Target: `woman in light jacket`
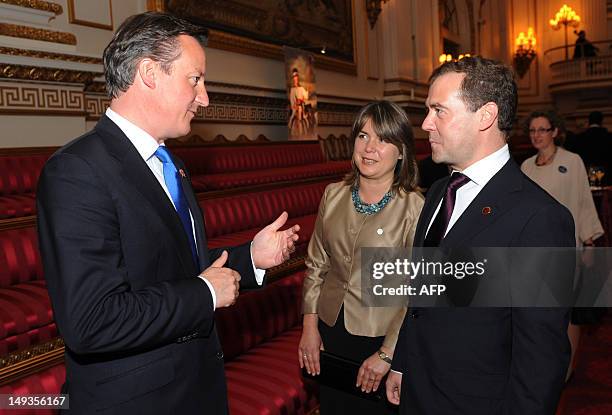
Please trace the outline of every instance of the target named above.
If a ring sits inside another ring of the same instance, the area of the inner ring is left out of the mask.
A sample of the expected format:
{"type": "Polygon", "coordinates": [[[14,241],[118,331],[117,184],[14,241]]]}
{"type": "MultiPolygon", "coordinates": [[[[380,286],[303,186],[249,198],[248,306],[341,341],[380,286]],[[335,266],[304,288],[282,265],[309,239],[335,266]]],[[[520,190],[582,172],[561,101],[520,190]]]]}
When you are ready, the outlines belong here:
{"type": "MultiPolygon", "coordinates": [[[[382,379],[389,370],[400,327],[407,307],[368,307],[361,304],[361,247],[411,247],[417,222],[423,203],[423,196],[416,191],[417,176],[412,128],[406,113],[397,105],[387,101],[369,103],[358,112],[350,136],[354,139],[353,168],[343,182],[330,184],[326,189],[320,204],[314,231],[309,244],[306,275],[303,293],[303,331],[298,350],[300,365],[312,374],[320,374],[319,355],[321,349],[361,364],[355,383],[363,392],[370,393],[379,389],[382,379]]],[[[344,413],[387,413],[389,408],[385,398],[377,403],[321,385],[320,390],[321,415],[344,413]]]]}
{"type": "MultiPolygon", "coordinates": [[[[571,212],[575,223],[576,247],[593,246],[595,239],[604,234],[603,229],[597,214],[589,184],[586,169],[582,160],[577,154],[568,151],[556,144],[562,128],[562,122],[555,112],[551,111],[544,112],[538,111],[530,113],[525,125],[532,144],[538,153],[524,161],[521,166],[521,170],[571,212]]],[[[580,336],[580,324],[589,323],[594,311],[587,308],[573,308],[568,332],[571,346],[571,358],[566,380],[570,378],[572,373],[580,336]]]]}

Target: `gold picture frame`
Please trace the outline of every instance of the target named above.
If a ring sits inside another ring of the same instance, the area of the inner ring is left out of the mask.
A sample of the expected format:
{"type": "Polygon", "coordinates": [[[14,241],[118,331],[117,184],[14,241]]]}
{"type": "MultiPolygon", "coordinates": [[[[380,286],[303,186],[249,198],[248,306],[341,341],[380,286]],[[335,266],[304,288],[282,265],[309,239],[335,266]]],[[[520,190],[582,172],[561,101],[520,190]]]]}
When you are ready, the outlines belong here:
{"type": "MultiPolygon", "coordinates": [[[[102,22],[87,20],[87,18],[79,17],[77,7],[80,3],[82,7],[86,5],[81,3],[91,2],[91,0],[68,0],[67,4],[68,6],[69,21],[71,24],[75,24],[84,26],[112,31],[114,28],[112,8],[112,0],[108,0],[108,22],[102,22]]],[[[104,0],[95,2],[98,4],[104,3],[104,0]]]]}

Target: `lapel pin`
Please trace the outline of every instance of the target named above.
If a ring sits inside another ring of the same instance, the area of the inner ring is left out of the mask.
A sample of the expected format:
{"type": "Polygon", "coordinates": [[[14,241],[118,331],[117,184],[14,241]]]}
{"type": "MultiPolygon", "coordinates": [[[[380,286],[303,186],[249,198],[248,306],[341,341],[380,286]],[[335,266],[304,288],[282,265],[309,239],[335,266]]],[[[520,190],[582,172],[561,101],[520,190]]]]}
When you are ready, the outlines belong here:
{"type": "Polygon", "coordinates": [[[488,215],[492,213],[492,208],[487,206],[482,208],[482,214],[484,215],[488,215]]]}
{"type": "Polygon", "coordinates": [[[561,165],[561,166],[558,167],[559,172],[564,173],[568,172],[567,171],[567,168],[566,167],[561,165]]]}
{"type": "Polygon", "coordinates": [[[186,175],[183,169],[179,169],[179,174],[180,174],[182,178],[186,178],[186,175]]]}

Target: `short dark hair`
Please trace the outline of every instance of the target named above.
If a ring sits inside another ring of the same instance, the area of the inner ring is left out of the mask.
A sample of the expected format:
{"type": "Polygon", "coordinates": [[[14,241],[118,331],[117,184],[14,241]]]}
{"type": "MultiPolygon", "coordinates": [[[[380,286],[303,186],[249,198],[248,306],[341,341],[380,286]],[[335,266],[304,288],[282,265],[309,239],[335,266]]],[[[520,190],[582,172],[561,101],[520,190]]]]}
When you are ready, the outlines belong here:
{"type": "Polygon", "coordinates": [[[526,134],[529,135],[529,131],[531,122],[536,118],[546,118],[550,124],[551,128],[559,130],[559,134],[555,139],[555,144],[559,145],[563,140],[563,136],[565,132],[565,124],[562,118],[558,115],[556,111],[552,110],[548,110],[544,111],[535,111],[531,112],[525,120],[523,127],[526,134]]]}
{"type": "Polygon", "coordinates": [[[111,41],[106,47],[103,54],[103,61],[107,92],[110,98],[116,98],[133,84],[138,62],[145,58],[149,58],[159,63],[163,71],[170,74],[173,62],[180,57],[181,52],[178,35],[186,35],[194,37],[203,46],[207,45],[208,29],[167,13],[147,12],[128,17],[117,30],[111,41]]]}
{"type": "MultiPolygon", "coordinates": [[[[397,192],[401,189],[407,192],[415,191],[417,183],[417,166],[415,157],[414,134],[407,114],[400,106],[389,101],[382,100],[369,103],[360,109],[355,117],[350,136],[353,143],[369,119],[374,131],[380,139],[388,142],[397,147],[402,157],[397,163],[394,172],[394,178],[391,190],[397,192]]],[[[357,186],[360,173],[353,160],[352,170],[345,178],[345,183],[352,186],[357,186]]]]}
{"type": "Polygon", "coordinates": [[[448,73],[457,73],[466,74],[460,85],[460,96],[469,111],[474,112],[490,101],[498,106],[498,128],[508,136],[512,130],[516,115],[518,96],[514,74],[511,68],[499,62],[477,56],[469,56],[456,61],[447,62],[435,69],[429,79],[430,83],[434,82],[437,78],[448,73]]]}
{"type": "Polygon", "coordinates": [[[603,113],[600,111],[594,111],[590,113],[588,117],[588,121],[589,125],[596,124],[601,125],[603,122],[603,113]]]}

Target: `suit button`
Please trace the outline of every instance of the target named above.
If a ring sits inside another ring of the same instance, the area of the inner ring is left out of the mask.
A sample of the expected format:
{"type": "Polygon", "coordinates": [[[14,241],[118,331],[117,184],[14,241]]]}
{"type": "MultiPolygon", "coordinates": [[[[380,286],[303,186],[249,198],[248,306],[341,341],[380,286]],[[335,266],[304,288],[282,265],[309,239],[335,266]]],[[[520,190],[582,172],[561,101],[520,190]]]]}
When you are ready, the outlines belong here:
{"type": "Polygon", "coordinates": [[[344,260],[348,263],[352,262],[351,261],[351,257],[347,255],[344,257],[344,260]]]}
{"type": "Polygon", "coordinates": [[[219,351],[219,353],[218,351],[216,355],[217,359],[219,359],[220,360],[224,358],[224,355],[222,351],[219,351]]]}
{"type": "Polygon", "coordinates": [[[418,318],[419,317],[419,313],[417,311],[413,311],[412,313],[411,311],[410,317],[414,319],[418,318]]]}
{"type": "Polygon", "coordinates": [[[353,235],[357,233],[356,232],[353,228],[349,228],[349,233],[353,235]]]}

